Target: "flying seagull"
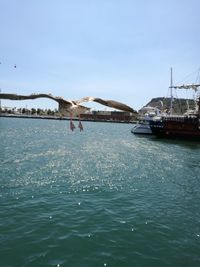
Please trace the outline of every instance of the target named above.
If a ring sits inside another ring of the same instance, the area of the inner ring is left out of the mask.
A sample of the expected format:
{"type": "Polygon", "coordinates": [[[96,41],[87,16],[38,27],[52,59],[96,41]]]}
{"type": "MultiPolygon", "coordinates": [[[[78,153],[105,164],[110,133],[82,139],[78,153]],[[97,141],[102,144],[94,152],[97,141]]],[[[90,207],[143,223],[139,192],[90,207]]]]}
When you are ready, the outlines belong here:
{"type": "Polygon", "coordinates": [[[118,102],[114,100],[107,100],[99,98],[91,97],[85,97],[79,100],[71,100],[65,99],[61,97],[56,97],[50,94],[38,94],[24,95],[12,94],[4,93],[0,93],[0,99],[19,100],[24,100],[42,98],[49,98],[59,103],[59,110],[62,114],[62,111],[68,112],[77,113],[85,112],[90,110],[90,108],[80,105],[84,102],[92,102],[90,101],[96,102],[103,105],[123,111],[134,113],[138,113],[134,109],[120,102],[118,102]]]}

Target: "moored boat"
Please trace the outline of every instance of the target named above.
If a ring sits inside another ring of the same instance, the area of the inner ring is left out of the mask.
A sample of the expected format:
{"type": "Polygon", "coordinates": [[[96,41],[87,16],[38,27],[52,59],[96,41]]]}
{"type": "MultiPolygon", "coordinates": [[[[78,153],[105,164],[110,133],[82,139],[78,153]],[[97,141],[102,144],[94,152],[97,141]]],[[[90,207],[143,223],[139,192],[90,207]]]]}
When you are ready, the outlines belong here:
{"type": "Polygon", "coordinates": [[[157,121],[151,121],[150,123],[150,127],[153,135],[155,135],[159,137],[172,138],[176,138],[192,140],[199,140],[200,142],[200,120],[199,116],[165,116],[167,117],[162,117],[161,120],[157,121]]]}
{"type": "MultiPolygon", "coordinates": [[[[163,116],[159,121],[150,121],[150,127],[153,135],[155,135],[159,137],[170,138],[194,140],[200,141],[200,96],[198,99],[198,110],[192,114],[180,116],[176,115],[163,116]]],[[[200,83],[196,85],[191,85],[191,88],[197,90],[198,87],[200,87],[200,83]]],[[[188,90],[189,86],[185,87],[181,86],[181,88],[186,88],[188,90]]]]}
{"type": "Polygon", "coordinates": [[[153,107],[147,106],[142,109],[144,113],[145,112],[146,112],[134,126],[131,130],[131,131],[133,134],[144,135],[151,135],[152,133],[152,131],[150,127],[150,121],[160,119],[160,115],[161,113],[159,109],[153,107]]]}
{"type": "Polygon", "coordinates": [[[135,134],[147,135],[151,135],[152,133],[152,131],[150,127],[149,121],[144,121],[136,123],[132,129],[131,130],[132,133],[135,134]]]}

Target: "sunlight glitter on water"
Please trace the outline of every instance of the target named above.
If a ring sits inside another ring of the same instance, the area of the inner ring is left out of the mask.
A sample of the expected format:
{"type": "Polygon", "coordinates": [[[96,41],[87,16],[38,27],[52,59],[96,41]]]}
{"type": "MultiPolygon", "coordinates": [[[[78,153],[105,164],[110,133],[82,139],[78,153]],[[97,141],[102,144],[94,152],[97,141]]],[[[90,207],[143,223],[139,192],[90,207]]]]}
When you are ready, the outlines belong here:
{"type": "Polygon", "coordinates": [[[200,146],[181,142],[176,143],[159,141],[149,138],[137,138],[130,133],[131,124],[85,123],[84,128],[84,133],[70,133],[66,122],[12,119],[6,119],[0,118],[1,129],[0,134],[1,141],[0,146],[0,197],[1,239],[0,266],[81,266],[157,266],[183,266],[186,261],[191,267],[200,265],[199,252],[200,241],[199,234],[199,200],[200,146]]]}

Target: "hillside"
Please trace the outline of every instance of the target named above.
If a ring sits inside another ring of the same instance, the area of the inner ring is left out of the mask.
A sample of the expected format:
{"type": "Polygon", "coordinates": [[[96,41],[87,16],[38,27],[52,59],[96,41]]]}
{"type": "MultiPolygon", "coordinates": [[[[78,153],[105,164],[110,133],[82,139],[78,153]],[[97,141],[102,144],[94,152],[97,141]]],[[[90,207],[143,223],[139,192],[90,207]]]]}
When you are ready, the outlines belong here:
{"type": "MultiPolygon", "coordinates": [[[[194,109],[195,107],[195,101],[192,99],[187,99],[179,98],[181,99],[175,98],[173,98],[173,108],[172,112],[175,114],[181,114],[185,113],[188,109],[189,106],[189,109],[194,109]]],[[[168,111],[170,107],[170,98],[161,97],[157,97],[157,98],[150,99],[152,100],[145,106],[150,106],[159,108],[161,110],[166,110],[168,111]]]]}

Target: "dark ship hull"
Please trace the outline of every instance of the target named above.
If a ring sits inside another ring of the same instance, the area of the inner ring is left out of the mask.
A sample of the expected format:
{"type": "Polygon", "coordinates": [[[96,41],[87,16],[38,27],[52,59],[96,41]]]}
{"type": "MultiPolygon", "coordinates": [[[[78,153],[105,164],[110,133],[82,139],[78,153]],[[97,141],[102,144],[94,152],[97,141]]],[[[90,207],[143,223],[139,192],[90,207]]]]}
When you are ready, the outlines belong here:
{"type": "Polygon", "coordinates": [[[162,138],[181,139],[189,140],[200,141],[200,119],[198,115],[194,117],[178,116],[164,117],[159,121],[151,121],[150,123],[150,127],[152,131],[152,134],[162,138]]]}

